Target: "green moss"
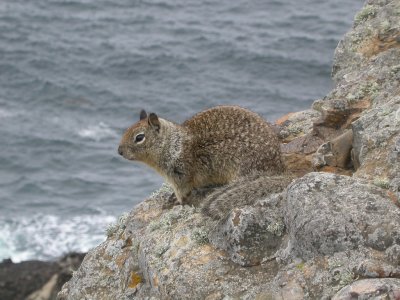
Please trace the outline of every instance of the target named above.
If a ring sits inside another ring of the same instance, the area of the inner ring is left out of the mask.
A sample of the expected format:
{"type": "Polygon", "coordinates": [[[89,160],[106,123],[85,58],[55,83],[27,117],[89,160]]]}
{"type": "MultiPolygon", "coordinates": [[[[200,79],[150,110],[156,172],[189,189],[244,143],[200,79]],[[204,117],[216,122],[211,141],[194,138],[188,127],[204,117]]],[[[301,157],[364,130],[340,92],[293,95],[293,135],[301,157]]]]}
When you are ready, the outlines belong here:
{"type": "Polygon", "coordinates": [[[346,286],[347,285],[354,281],[355,275],[349,268],[345,267],[342,261],[336,258],[333,258],[328,261],[328,265],[329,271],[332,275],[334,280],[338,283],[340,287],[346,286]]]}
{"type": "Polygon", "coordinates": [[[121,215],[116,222],[112,223],[109,224],[106,229],[106,233],[107,237],[110,237],[114,235],[118,235],[122,234],[126,227],[126,223],[129,215],[128,213],[125,213],[121,215]]]}
{"type": "Polygon", "coordinates": [[[171,227],[173,223],[171,219],[167,218],[160,218],[162,219],[152,221],[149,225],[148,228],[152,231],[158,230],[169,231],[171,230],[171,227]]]}
{"type": "Polygon", "coordinates": [[[350,93],[346,95],[346,99],[350,101],[351,102],[355,102],[358,98],[355,94],[351,93],[350,93]]]}
{"type": "Polygon", "coordinates": [[[375,183],[373,184],[384,189],[389,189],[390,185],[390,183],[388,179],[386,178],[375,178],[373,183],[375,183]]]}
{"type": "Polygon", "coordinates": [[[380,89],[380,87],[378,83],[376,82],[368,82],[364,88],[365,90],[365,92],[374,97],[375,96],[379,93],[380,89]]]}
{"type": "Polygon", "coordinates": [[[191,216],[194,213],[195,209],[190,207],[182,207],[180,210],[176,209],[166,212],[161,218],[157,220],[153,220],[153,221],[149,223],[148,227],[150,231],[161,230],[166,231],[170,231],[172,227],[172,225],[176,223],[177,220],[182,219],[184,220],[191,216]]]}
{"type": "Polygon", "coordinates": [[[267,230],[277,236],[282,236],[285,228],[285,226],[282,221],[277,221],[279,222],[269,224],[267,227],[267,230]]]}
{"type": "MultiPolygon", "coordinates": [[[[388,107],[386,107],[380,111],[379,114],[383,116],[386,116],[391,114],[392,113],[392,109],[388,107]]],[[[382,140],[386,142],[386,139],[385,138],[382,140]]]]}
{"type": "Polygon", "coordinates": [[[391,75],[395,75],[399,73],[400,73],[400,65],[396,65],[390,68],[392,69],[390,71],[391,75]]]}
{"type": "Polygon", "coordinates": [[[132,251],[133,253],[137,253],[139,249],[140,244],[139,241],[135,240],[133,240],[132,243],[132,251]]]}
{"type": "Polygon", "coordinates": [[[166,195],[169,195],[173,193],[174,192],[172,188],[169,184],[165,183],[163,183],[163,185],[157,190],[150,195],[150,198],[153,199],[157,198],[166,197],[166,195]]]}
{"type": "Polygon", "coordinates": [[[200,229],[194,229],[191,235],[191,239],[198,245],[203,245],[209,243],[208,235],[208,231],[207,231],[202,228],[198,228],[200,229]]]}
{"type": "Polygon", "coordinates": [[[128,219],[129,215],[129,213],[125,213],[121,215],[118,220],[118,224],[121,226],[122,226],[126,227],[126,223],[128,219]]]}
{"type": "Polygon", "coordinates": [[[373,81],[371,81],[360,85],[357,91],[354,93],[351,92],[346,95],[346,99],[350,101],[350,102],[354,102],[357,100],[362,99],[367,96],[372,96],[370,97],[375,98],[378,94],[380,90],[380,87],[378,83],[373,81]]]}
{"type": "Polygon", "coordinates": [[[164,253],[168,251],[169,247],[168,245],[160,245],[160,246],[156,248],[154,253],[156,257],[160,258],[164,253]]]}
{"type": "Polygon", "coordinates": [[[345,286],[353,282],[355,277],[354,273],[351,271],[347,269],[340,273],[339,280],[339,285],[341,286],[345,286]]]}
{"type": "Polygon", "coordinates": [[[337,268],[342,266],[342,262],[339,260],[335,258],[333,258],[328,261],[328,266],[330,270],[337,268]]]}
{"type": "Polygon", "coordinates": [[[322,108],[325,102],[321,100],[316,100],[312,105],[312,109],[313,109],[320,112],[322,111],[322,108]]]}
{"type": "Polygon", "coordinates": [[[296,265],[297,270],[298,268],[301,272],[302,270],[303,272],[305,265],[303,262],[296,265]]]}
{"type": "Polygon", "coordinates": [[[287,131],[292,135],[296,135],[302,132],[302,128],[293,124],[291,124],[287,127],[287,131]]]}
{"type": "Polygon", "coordinates": [[[390,30],[391,26],[389,21],[387,20],[385,20],[381,22],[380,25],[380,30],[383,34],[384,33],[390,30]]]}
{"type": "Polygon", "coordinates": [[[355,19],[355,24],[357,25],[373,17],[377,14],[378,10],[379,9],[375,6],[371,5],[366,5],[360,12],[356,14],[355,19]]]}
{"type": "Polygon", "coordinates": [[[111,223],[107,226],[106,231],[106,236],[109,237],[113,236],[116,232],[118,229],[117,223],[111,223]]]}

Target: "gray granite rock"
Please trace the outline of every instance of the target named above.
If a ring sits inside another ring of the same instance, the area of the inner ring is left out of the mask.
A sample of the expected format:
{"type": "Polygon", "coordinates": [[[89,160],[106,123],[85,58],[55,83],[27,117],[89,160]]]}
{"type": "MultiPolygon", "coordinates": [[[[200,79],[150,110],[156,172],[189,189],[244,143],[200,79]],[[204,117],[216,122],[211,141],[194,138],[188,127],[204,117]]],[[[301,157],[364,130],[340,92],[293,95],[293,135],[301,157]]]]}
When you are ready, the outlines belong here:
{"type": "Polygon", "coordinates": [[[380,274],[397,277],[400,241],[400,210],[392,203],[385,190],[359,179],[327,173],[311,173],[290,184],[284,192],[267,196],[254,204],[236,208],[225,220],[213,220],[204,215],[198,207],[176,206],[170,210],[162,209],[162,203],[168,199],[168,194],[160,193],[138,205],[110,236],[107,241],[89,253],[71,281],[65,285],[58,299],[142,299],[148,297],[159,299],[222,299],[226,297],[248,299],[267,297],[287,299],[288,295],[297,295],[292,299],[331,297],[341,288],[355,280],[358,276],[375,277],[380,274]]]}
{"type": "Polygon", "coordinates": [[[275,260],[277,251],[281,248],[284,241],[285,226],[281,211],[282,194],[274,194],[261,201],[252,206],[247,206],[234,209],[228,217],[224,219],[210,231],[209,239],[214,246],[228,252],[232,261],[243,266],[250,266],[259,265],[263,262],[271,260],[275,260]]]}
{"type": "Polygon", "coordinates": [[[355,176],[366,178],[384,185],[386,180],[386,189],[392,187],[393,191],[398,192],[399,188],[398,183],[400,175],[400,96],[395,96],[389,101],[371,109],[363,114],[358,120],[353,123],[352,127],[354,135],[353,148],[353,156],[358,166],[355,176]]]}
{"type": "Polygon", "coordinates": [[[366,279],[357,281],[345,287],[332,298],[332,300],[340,300],[363,299],[386,300],[396,300],[400,299],[400,279],[390,279],[386,278],[384,279],[366,279]]]}
{"type": "Polygon", "coordinates": [[[286,202],[284,206],[284,214],[294,253],[303,259],[308,259],[318,255],[331,255],[337,252],[352,250],[356,250],[365,245],[375,250],[383,251],[395,244],[400,244],[400,211],[390,200],[385,190],[364,182],[348,177],[325,173],[310,173],[289,186],[286,192],[286,202]]]}

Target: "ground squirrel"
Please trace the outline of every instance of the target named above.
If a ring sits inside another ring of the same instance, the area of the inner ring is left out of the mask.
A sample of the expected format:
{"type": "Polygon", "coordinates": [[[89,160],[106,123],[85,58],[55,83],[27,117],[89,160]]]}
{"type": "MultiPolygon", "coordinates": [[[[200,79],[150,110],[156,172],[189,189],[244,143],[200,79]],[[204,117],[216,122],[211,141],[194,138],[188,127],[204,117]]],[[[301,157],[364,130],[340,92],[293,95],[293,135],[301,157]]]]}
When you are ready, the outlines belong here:
{"type": "Polygon", "coordinates": [[[129,160],[135,160],[143,162],[158,171],[172,185],[179,204],[185,204],[193,190],[227,184],[243,176],[247,176],[255,173],[278,174],[282,173],[285,169],[281,158],[280,143],[272,128],[265,120],[255,113],[237,106],[218,106],[201,112],[179,125],[159,117],[151,112],[148,116],[144,110],[140,114],[140,121],[127,129],[123,136],[118,149],[119,154],[129,160]]]}

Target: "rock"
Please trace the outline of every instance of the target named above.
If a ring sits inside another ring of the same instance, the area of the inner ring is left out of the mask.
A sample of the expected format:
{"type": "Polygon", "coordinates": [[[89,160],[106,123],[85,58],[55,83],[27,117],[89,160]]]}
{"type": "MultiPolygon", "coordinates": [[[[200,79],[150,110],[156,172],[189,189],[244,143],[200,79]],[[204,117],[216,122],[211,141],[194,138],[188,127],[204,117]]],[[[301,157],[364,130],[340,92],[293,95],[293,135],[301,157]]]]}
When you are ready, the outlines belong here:
{"type": "Polygon", "coordinates": [[[400,243],[400,211],[390,200],[385,190],[359,179],[332,174],[314,172],[292,182],[284,192],[266,196],[255,203],[234,209],[228,217],[219,221],[209,220],[197,207],[177,206],[170,210],[162,210],[162,202],[168,200],[168,194],[161,193],[143,202],[120,224],[120,228],[101,245],[88,254],[81,266],[59,295],[59,299],[114,299],[154,297],[158,299],[181,299],[198,298],[221,299],[225,297],[240,297],[247,299],[266,297],[287,299],[288,295],[293,295],[294,299],[331,297],[342,287],[350,283],[359,276],[399,276],[397,262],[400,243]]]}
{"type": "Polygon", "coordinates": [[[135,265],[131,254],[132,248],[131,246],[124,247],[125,240],[119,239],[117,240],[109,240],[103,243],[94,251],[90,251],[85,257],[79,270],[75,273],[71,280],[64,285],[61,292],[58,294],[57,299],[124,299],[125,296],[135,292],[135,287],[139,283],[135,284],[135,265]],[[75,288],[77,284],[80,286],[79,291],[75,288]],[[90,297],[95,294],[97,297],[90,297]],[[100,273],[102,276],[98,276],[100,273]],[[74,288],[70,288],[72,285],[74,288]]]}
{"type": "Polygon", "coordinates": [[[27,296],[33,292],[39,289],[56,273],[60,271],[58,264],[54,262],[29,261],[18,263],[7,262],[1,262],[0,273],[0,299],[26,299],[27,296]]]}
{"type": "MultiPolygon", "coordinates": [[[[293,122],[288,121],[296,114],[292,114],[280,121],[283,138],[283,150],[289,169],[296,171],[300,169],[309,170],[315,169],[344,174],[343,170],[351,170],[353,165],[357,171],[356,175],[365,178],[385,178],[390,186],[392,180],[398,181],[399,169],[386,167],[395,164],[399,165],[399,157],[398,152],[400,110],[399,105],[400,83],[400,18],[398,13],[400,6],[399,1],[369,1],[369,2],[356,16],[354,28],[341,40],[335,52],[332,75],[335,82],[335,87],[327,96],[314,102],[312,108],[313,116],[320,116],[316,119],[310,117],[312,128],[308,124],[303,134],[292,136],[286,132],[293,132],[293,128],[303,128],[304,120],[300,119],[293,122]],[[331,147],[336,139],[349,129],[354,133],[352,163],[348,164],[348,147],[338,147],[339,151],[333,156],[331,147]],[[310,155],[318,150],[318,154],[310,159],[310,155]],[[393,173],[387,175],[389,169],[393,173]]],[[[400,185],[396,184],[391,191],[398,190],[400,185]]]]}
{"type": "Polygon", "coordinates": [[[392,279],[386,278],[384,279],[369,279],[359,280],[345,287],[338,293],[331,299],[333,300],[363,299],[390,300],[396,300],[400,299],[400,279],[392,279]]]}
{"type": "Polygon", "coordinates": [[[295,182],[288,187],[284,214],[293,249],[298,257],[308,259],[318,255],[330,255],[337,252],[357,249],[363,245],[381,251],[385,250],[395,244],[400,244],[400,210],[396,208],[390,200],[385,191],[370,184],[347,177],[330,174],[310,173],[295,182]]]}
{"type": "MultiPolygon", "coordinates": [[[[400,267],[394,266],[397,264],[393,265],[385,264],[384,262],[376,260],[368,260],[360,263],[360,264],[355,271],[355,274],[361,277],[362,278],[380,278],[391,277],[400,278],[400,267]]],[[[395,245],[396,248],[399,245],[395,245]]]]}
{"type": "Polygon", "coordinates": [[[390,101],[368,111],[353,124],[354,139],[353,146],[353,157],[358,167],[355,176],[373,180],[379,179],[386,180],[389,188],[392,180],[397,182],[400,178],[400,148],[397,146],[400,145],[400,115],[400,96],[392,98],[390,101]]]}
{"type": "Polygon", "coordinates": [[[77,269],[83,259],[84,254],[76,253],[70,253],[61,258],[60,260],[52,262],[38,261],[27,261],[19,263],[14,263],[10,260],[4,260],[0,265],[0,298],[5,300],[10,299],[16,300],[20,299],[37,300],[44,300],[55,299],[57,294],[61,289],[62,285],[72,277],[72,271],[77,269]]]}
{"type": "Polygon", "coordinates": [[[353,132],[350,130],[346,130],[344,133],[330,141],[321,145],[313,156],[313,166],[316,168],[320,168],[327,165],[335,167],[339,167],[343,169],[347,169],[351,168],[351,153],[353,136],[353,132]]]}
{"type": "Polygon", "coordinates": [[[304,136],[312,131],[314,122],[320,119],[321,114],[318,111],[311,109],[308,110],[287,114],[276,121],[276,124],[280,127],[278,132],[281,139],[284,143],[287,143],[298,137],[304,136]]]}
{"type": "Polygon", "coordinates": [[[277,252],[282,246],[285,227],[280,209],[281,195],[275,194],[261,201],[253,206],[248,206],[234,209],[229,216],[217,225],[211,232],[209,238],[213,245],[228,252],[232,261],[243,266],[250,266],[259,265],[263,262],[271,260],[275,260],[277,252]]]}
{"type": "Polygon", "coordinates": [[[314,153],[319,146],[324,141],[313,133],[313,124],[319,119],[321,114],[315,110],[312,109],[294,113],[289,113],[275,122],[279,126],[278,135],[281,139],[282,143],[281,150],[283,155],[283,159],[287,167],[291,172],[300,176],[305,174],[313,170],[311,160],[312,162],[312,157],[310,154],[314,153]]]}
{"type": "Polygon", "coordinates": [[[55,299],[54,294],[56,295],[60,290],[61,289],[56,289],[56,287],[58,279],[58,274],[54,274],[46,284],[40,289],[36,291],[29,295],[26,299],[29,300],[40,300],[55,299]]]}

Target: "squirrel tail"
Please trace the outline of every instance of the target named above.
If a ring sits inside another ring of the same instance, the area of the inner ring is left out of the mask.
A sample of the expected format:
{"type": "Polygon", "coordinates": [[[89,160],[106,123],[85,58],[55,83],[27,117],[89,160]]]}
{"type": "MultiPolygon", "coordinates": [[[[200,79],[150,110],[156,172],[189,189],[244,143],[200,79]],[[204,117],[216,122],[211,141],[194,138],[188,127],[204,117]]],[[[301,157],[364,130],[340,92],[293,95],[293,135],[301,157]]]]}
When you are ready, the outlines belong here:
{"type": "Polygon", "coordinates": [[[229,184],[216,189],[202,201],[201,209],[203,214],[215,220],[220,220],[224,218],[235,208],[241,207],[254,204],[256,201],[264,198],[271,194],[282,192],[292,180],[294,177],[288,174],[270,176],[263,174],[256,174],[241,178],[229,184]]]}

